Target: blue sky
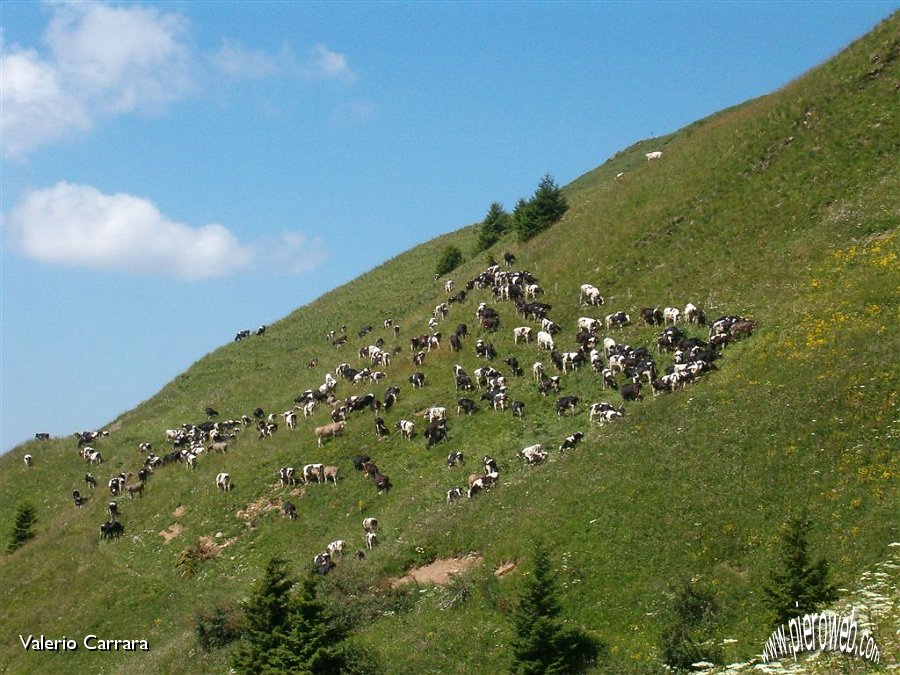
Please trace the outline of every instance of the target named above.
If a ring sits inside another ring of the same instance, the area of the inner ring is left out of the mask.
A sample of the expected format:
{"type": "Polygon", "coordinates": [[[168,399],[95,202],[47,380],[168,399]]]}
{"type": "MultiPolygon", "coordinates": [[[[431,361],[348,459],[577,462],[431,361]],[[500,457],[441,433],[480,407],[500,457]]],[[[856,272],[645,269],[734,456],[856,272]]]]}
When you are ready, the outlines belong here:
{"type": "Polygon", "coordinates": [[[132,408],[238,331],[274,321],[382,262],[432,237],[481,220],[494,200],[511,209],[548,172],[563,186],[637,140],[668,133],[730,105],[769,93],[834,55],[898,8],[898,2],[368,2],[318,3],[282,2],[38,3],[7,0],[0,5],[0,225],[0,453],[41,431],[61,435],[101,427],[132,408]]]}

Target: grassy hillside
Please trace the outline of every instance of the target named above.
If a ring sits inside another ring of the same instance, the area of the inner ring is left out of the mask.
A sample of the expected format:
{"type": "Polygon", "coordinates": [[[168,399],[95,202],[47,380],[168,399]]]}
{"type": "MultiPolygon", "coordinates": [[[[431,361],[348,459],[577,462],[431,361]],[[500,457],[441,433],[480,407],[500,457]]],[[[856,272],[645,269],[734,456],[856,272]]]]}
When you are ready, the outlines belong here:
{"type": "MultiPolygon", "coordinates": [[[[193,633],[197,612],[245,599],[270,556],[282,554],[304,575],[314,555],[338,537],[361,549],[363,516],[381,520],[380,546],[361,561],[346,559],[320,583],[323,595],[354,627],[353,639],[389,672],[446,673],[499,672],[508,664],[512,610],[534,540],[545,540],[555,553],[565,617],[605,642],[610,651],[595,671],[654,672],[660,669],[659,632],[676,582],[694,577],[713,587],[719,610],[712,640],[723,645],[725,663],[757,657],[771,630],[761,591],[777,558],[778,533],[789,516],[806,507],[814,520],[813,549],[828,558],[838,587],[854,589],[862,573],[889,558],[889,543],[900,541],[898,498],[898,284],[900,15],[895,15],[834,59],[775,93],[703,119],[665,138],[637,143],[563,189],[571,207],[561,222],[526,244],[504,239],[490,253],[512,252],[539,280],[552,318],[564,328],[557,345],[573,350],[576,318],[624,310],[636,319],[640,307],[697,304],[711,317],[739,313],[760,323],[753,336],[726,348],[716,370],[681,392],[627,404],[624,418],[604,427],[590,424],[583,404],[574,418],[557,419],[552,397],[542,397],[527,373],[534,360],[550,361],[533,345],[513,345],[512,327],[528,323],[486,290],[474,290],[440,326],[445,335],[464,321],[472,332],[459,355],[444,347],[426,356],[427,386],[414,391],[408,338],[425,332],[433,307],[447,298],[432,270],[448,243],[471,252],[477,228],[466,227],[404,253],[270,326],[267,335],[225,345],[207,355],[153,397],[109,424],[110,436],[94,444],[107,461],[92,470],[101,484],[82,509],[73,507],[71,493],[88,469],[72,437],[29,442],[0,458],[0,544],[5,550],[17,506],[28,501],[38,510],[37,536],[13,554],[0,554],[0,669],[10,672],[227,672],[228,649],[202,652],[193,633]],[[167,449],[163,430],[203,420],[206,405],[230,419],[260,408],[281,414],[301,391],[317,386],[342,361],[361,368],[357,348],[394,336],[381,325],[388,316],[400,325],[402,350],[378,385],[339,384],[340,397],[401,387],[400,401],[385,417],[389,427],[435,403],[452,409],[449,440],[429,450],[421,433],[413,440],[376,441],[370,411],[351,414],[346,434],[317,449],[312,428],[329,420],[327,410],[262,440],[252,428],[241,432],[225,455],[202,455],[194,472],[178,464],[156,470],[142,499],[118,499],[127,533],[119,542],[99,541],[111,475],[139,468],[138,442],[150,441],[159,455],[167,449]],[[526,402],[525,419],[486,409],[457,419],[452,365],[477,369],[475,309],[480,301],[499,309],[503,328],[487,338],[503,358],[518,355],[527,376],[510,380],[511,398],[526,402]],[[483,563],[447,588],[391,587],[389,580],[419,564],[474,551],[483,563]],[[147,639],[151,652],[25,652],[18,635],[147,639]],[[446,489],[464,483],[485,452],[499,459],[500,485],[474,499],[447,505],[446,489]],[[281,488],[276,470],[311,462],[337,464],[345,476],[339,485],[281,488]],[[175,567],[179,554],[203,536],[221,548],[188,579],[175,567]],[[360,451],[370,454],[395,487],[381,496],[349,463],[360,451]],[[538,441],[553,449],[548,464],[525,468],[516,451],[538,441]],[[579,307],[578,287],[587,281],[601,289],[607,302],[603,308],[579,307]],[[562,455],[555,447],[577,429],[587,434],[579,449],[562,455]],[[349,343],[337,350],[322,336],[346,323],[349,343]],[[229,471],[236,485],[228,495],[214,489],[219,471],[229,471]],[[300,515],[291,523],[273,510],[289,497],[300,515]],[[444,457],[459,450],[469,458],[462,470],[446,468],[444,457]],[[493,570],[509,562],[522,564],[498,578],[493,570]],[[659,149],[664,157],[648,164],[643,153],[659,149]],[[358,339],[356,331],[370,323],[374,334],[358,339]]],[[[563,394],[620,405],[619,393],[602,390],[597,375],[588,368],[563,375],[563,394]]],[[[619,342],[652,347],[660,329],[635,323],[611,334],[619,342]]],[[[896,641],[898,615],[874,617],[883,652],[896,641]]],[[[453,272],[458,287],[488,266],[482,253],[453,272]]]]}

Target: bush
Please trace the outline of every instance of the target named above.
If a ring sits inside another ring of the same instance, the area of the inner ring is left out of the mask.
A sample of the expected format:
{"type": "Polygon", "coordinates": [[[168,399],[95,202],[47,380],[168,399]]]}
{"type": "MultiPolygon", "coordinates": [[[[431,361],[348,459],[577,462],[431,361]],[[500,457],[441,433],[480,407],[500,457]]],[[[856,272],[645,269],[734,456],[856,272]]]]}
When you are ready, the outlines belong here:
{"type": "Polygon", "coordinates": [[[493,202],[490,207],[488,213],[482,223],[479,231],[475,246],[475,253],[483,251],[489,248],[501,238],[510,228],[510,216],[498,202],[493,202]]]}
{"type": "Polygon", "coordinates": [[[442,276],[451,272],[463,262],[463,255],[459,248],[450,244],[443,251],[438,261],[436,268],[436,276],[442,276]]]}
{"type": "Polygon", "coordinates": [[[231,604],[216,606],[210,610],[199,613],[195,618],[195,634],[201,648],[207,652],[227,645],[242,637],[243,626],[239,608],[231,604]]]}
{"type": "Polygon", "coordinates": [[[667,665],[676,669],[690,670],[693,664],[702,661],[716,663],[721,660],[720,649],[711,641],[716,605],[712,593],[694,580],[684,580],[675,592],[670,619],[663,629],[660,637],[662,657],[667,665]]]}

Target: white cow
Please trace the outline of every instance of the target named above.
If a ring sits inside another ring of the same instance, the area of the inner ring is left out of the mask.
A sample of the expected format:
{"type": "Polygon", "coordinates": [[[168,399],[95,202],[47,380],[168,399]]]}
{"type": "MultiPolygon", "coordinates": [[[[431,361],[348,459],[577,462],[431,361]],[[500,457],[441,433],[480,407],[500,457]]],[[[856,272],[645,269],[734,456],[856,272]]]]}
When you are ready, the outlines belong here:
{"type": "Polygon", "coordinates": [[[231,479],[229,474],[224,472],[220,472],[216,477],[216,488],[227,492],[231,490],[231,479]]]}

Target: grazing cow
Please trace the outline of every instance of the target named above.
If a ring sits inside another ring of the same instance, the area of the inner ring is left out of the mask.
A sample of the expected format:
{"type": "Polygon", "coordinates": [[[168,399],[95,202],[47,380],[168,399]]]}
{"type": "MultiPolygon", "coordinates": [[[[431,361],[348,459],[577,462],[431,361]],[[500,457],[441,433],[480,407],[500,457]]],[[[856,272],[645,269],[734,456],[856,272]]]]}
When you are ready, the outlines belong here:
{"type": "Polygon", "coordinates": [[[462,493],[461,488],[457,487],[453,487],[447,491],[446,497],[448,503],[455,501],[461,498],[462,493]]]}
{"type": "Polygon", "coordinates": [[[525,402],[515,400],[511,402],[512,415],[519,417],[525,417],[525,402]]]}
{"type": "Polygon", "coordinates": [[[118,506],[116,501],[110,501],[107,506],[107,512],[109,516],[111,521],[115,522],[119,515],[118,506]]]}
{"type": "Polygon", "coordinates": [[[304,483],[309,484],[314,478],[316,483],[324,483],[324,465],[319,463],[315,464],[308,464],[303,466],[303,475],[302,475],[304,483]]]}
{"type": "Polygon", "coordinates": [[[559,447],[559,449],[561,452],[565,450],[574,449],[584,436],[583,432],[575,432],[565,438],[559,447]]]}
{"type": "Polygon", "coordinates": [[[318,427],[315,430],[315,434],[318,446],[321,447],[323,443],[323,439],[329,437],[333,438],[338,435],[340,435],[344,432],[346,425],[345,421],[332,422],[333,423],[318,427]]]}
{"type": "Polygon", "coordinates": [[[377,533],[373,531],[370,531],[365,533],[365,540],[367,549],[372,550],[377,544],[377,533]]]}
{"type": "Polygon", "coordinates": [[[590,305],[595,306],[603,305],[604,301],[600,293],[599,289],[590,284],[582,284],[580,288],[580,297],[579,302],[585,302],[590,305]]]}
{"type": "Polygon", "coordinates": [[[91,489],[95,489],[97,484],[95,479],[92,473],[86,473],[84,480],[87,486],[91,489]]]}
{"type": "Polygon", "coordinates": [[[344,550],[346,546],[346,542],[340,539],[331,542],[327,545],[326,550],[329,555],[333,557],[336,555],[342,558],[344,550]]]}
{"type": "Polygon", "coordinates": [[[231,492],[232,484],[231,479],[229,474],[224,472],[220,472],[216,477],[216,485],[217,489],[227,492],[231,492]]]}
{"type": "Polygon", "coordinates": [[[116,496],[120,494],[124,489],[125,481],[124,477],[120,475],[112,478],[108,482],[108,486],[111,496],[116,496]]]}
{"type": "Polygon", "coordinates": [[[529,464],[537,464],[546,460],[548,453],[542,449],[541,444],[536,444],[522,449],[518,454],[524,460],[529,464]]]}
{"type": "Polygon", "coordinates": [[[586,331],[592,335],[602,326],[601,322],[597,319],[589,317],[580,317],[577,321],[577,328],[586,331]]]}
{"type": "Polygon", "coordinates": [[[139,483],[126,486],[126,490],[129,496],[129,498],[133,498],[134,494],[138,494],[142,498],[145,485],[143,482],[139,482],[139,483]]]}
{"type": "Polygon", "coordinates": [[[559,394],[561,387],[561,380],[560,376],[552,376],[552,377],[541,380],[539,384],[539,391],[542,395],[546,395],[549,391],[553,391],[559,394]]]}
{"type": "Polygon", "coordinates": [[[444,289],[447,294],[451,293],[454,287],[454,282],[452,279],[448,279],[445,283],[444,285],[444,289]]]}
{"type": "Polygon", "coordinates": [[[332,569],[337,566],[331,561],[331,557],[326,551],[314,556],[314,564],[316,568],[316,572],[323,575],[327,574],[332,569]]]}
{"type": "Polygon", "coordinates": [[[601,425],[614,419],[622,417],[624,413],[624,406],[617,408],[606,402],[599,402],[591,405],[589,409],[590,413],[589,418],[592,423],[594,418],[598,417],[601,425]]]}
{"type": "Polygon", "coordinates": [[[385,439],[389,436],[389,432],[385,424],[384,420],[380,417],[376,417],[374,421],[376,432],[376,437],[380,440],[385,439]]]}
{"type": "Polygon", "coordinates": [[[756,321],[748,320],[744,320],[733,323],[729,328],[728,333],[732,339],[738,339],[750,336],[757,325],[756,321]]]}
{"type": "Polygon", "coordinates": [[[297,420],[297,416],[295,410],[289,410],[282,413],[285,423],[288,429],[293,430],[296,426],[297,420]]]}
{"type": "Polygon", "coordinates": [[[657,308],[642,308],[640,311],[640,317],[643,322],[650,326],[661,325],[664,323],[664,317],[661,311],[657,308]]]}
{"type": "Polygon", "coordinates": [[[579,401],[579,398],[575,396],[567,396],[561,398],[556,401],[556,410],[558,418],[565,415],[566,411],[571,410],[573,416],[575,415],[577,406],[579,401]]]}
{"type": "Polygon", "coordinates": [[[464,462],[464,456],[462,452],[453,452],[448,455],[447,460],[447,467],[453,467],[458,466],[464,462]]]}
{"type": "Polygon", "coordinates": [[[364,464],[370,461],[370,457],[367,455],[357,455],[352,458],[352,462],[356,471],[362,471],[364,464]]]}
{"type": "Polygon", "coordinates": [[[533,379],[537,382],[541,382],[543,379],[543,372],[544,374],[543,364],[540,362],[535,362],[532,367],[533,379]]]}
{"type": "Polygon", "coordinates": [[[424,434],[428,440],[427,445],[429,448],[446,438],[447,436],[446,420],[433,420],[428,426],[424,434]]]}
{"type": "Polygon", "coordinates": [[[526,343],[530,342],[532,337],[533,329],[527,326],[520,327],[513,328],[514,341],[515,345],[519,343],[520,339],[526,343]]]}
{"type": "Polygon", "coordinates": [[[379,523],[376,517],[366,517],[363,521],[362,526],[365,533],[373,533],[378,531],[379,527],[379,523]]]}
{"type": "Polygon", "coordinates": [[[630,316],[621,310],[605,317],[605,325],[607,329],[624,326],[630,323],[630,316]]]}
{"type": "Polygon", "coordinates": [[[86,498],[82,497],[77,489],[73,489],[72,494],[75,506],[79,508],[83,506],[85,499],[86,498]]]}
{"type": "Polygon", "coordinates": [[[50,434],[46,432],[39,432],[35,434],[35,439],[38,440],[44,441],[45,440],[49,440],[50,438],[50,434]]]}
{"type": "Polygon", "coordinates": [[[391,485],[389,477],[383,474],[376,473],[374,478],[376,489],[377,494],[388,491],[390,489],[391,485]]]}
{"type": "Polygon", "coordinates": [[[546,350],[551,350],[555,349],[554,341],[552,335],[548,332],[542,330],[537,333],[537,345],[539,349],[546,350]]]}
{"type": "Polygon", "coordinates": [[[641,393],[641,385],[638,381],[637,383],[629,383],[622,386],[621,394],[624,401],[639,401],[643,400],[643,396],[641,393]]]}
{"type": "Polygon", "coordinates": [[[255,333],[257,336],[261,336],[265,335],[267,329],[267,325],[261,325],[256,329],[255,333]]]}
{"type": "Polygon", "coordinates": [[[653,151],[645,154],[646,160],[647,158],[648,163],[654,160],[660,159],[663,155],[662,151],[653,151]]]}
{"type": "Polygon", "coordinates": [[[411,439],[415,433],[415,426],[414,422],[407,420],[400,420],[395,424],[395,428],[401,432],[402,437],[407,439],[411,439]]]}
{"type": "Polygon", "coordinates": [[[670,321],[673,325],[677,324],[681,316],[681,313],[679,309],[675,307],[665,307],[663,310],[664,323],[669,323],[670,321]]]}
{"type": "Polygon", "coordinates": [[[26,466],[30,467],[33,466],[33,458],[31,454],[25,454],[23,459],[26,466]]]}
{"type": "Polygon", "coordinates": [[[100,526],[101,539],[118,539],[124,532],[124,526],[120,523],[116,521],[108,521],[100,526]]]}
{"type": "Polygon", "coordinates": [[[282,505],[281,509],[284,516],[291,520],[295,520],[297,516],[297,512],[296,507],[292,502],[286,502],[282,505]]]}
{"type": "Polygon", "coordinates": [[[238,332],[235,336],[234,341],[240,341],[247,338],[251,335],[251,331],[249,329],[245,329],[238,332]]]}
{"type": "Polygon", "coordinates": [[[488,455],[484,455],[482,459],[483,466],[485,474],[491,474],[495,473],[499,474],[499,471],[497,463],[495,459],[488,455]]]}
{"type": "Polygon", "coordinates": [[[425,374],[420,372],[417,372],[408,378],[410,383],[412,383],[413,387],[418,388],[423,387],[426,379],[425,374]]]}
{"type": "Polygon", "coordinates": [[[467,398],[459,398],[458,401],[458,415],[464,412],[466,415],[470,415],[478,410],[477,406],[474,400],[467,398]]]}
{"type": "Polygon", "coordinates": [[[294,467],[282,467],[279,471],[279,480],[282,486],[292,485],[296,485],[296,478],[295,471],[294,467]]]}
{"type": "Polygon", "coordinates": [[[705,312],[689,301],[686,305],[684,311],[684,317],[686,322],[691,323],[696,323],[703,326],[706,322],[705,312]]]}
{"type": "Polygon", "coordinates": [[[339,467],[330,465],[323,468],[323,479],[326,484],[330,479],[335,486],[339,478],[339,467]]]}

